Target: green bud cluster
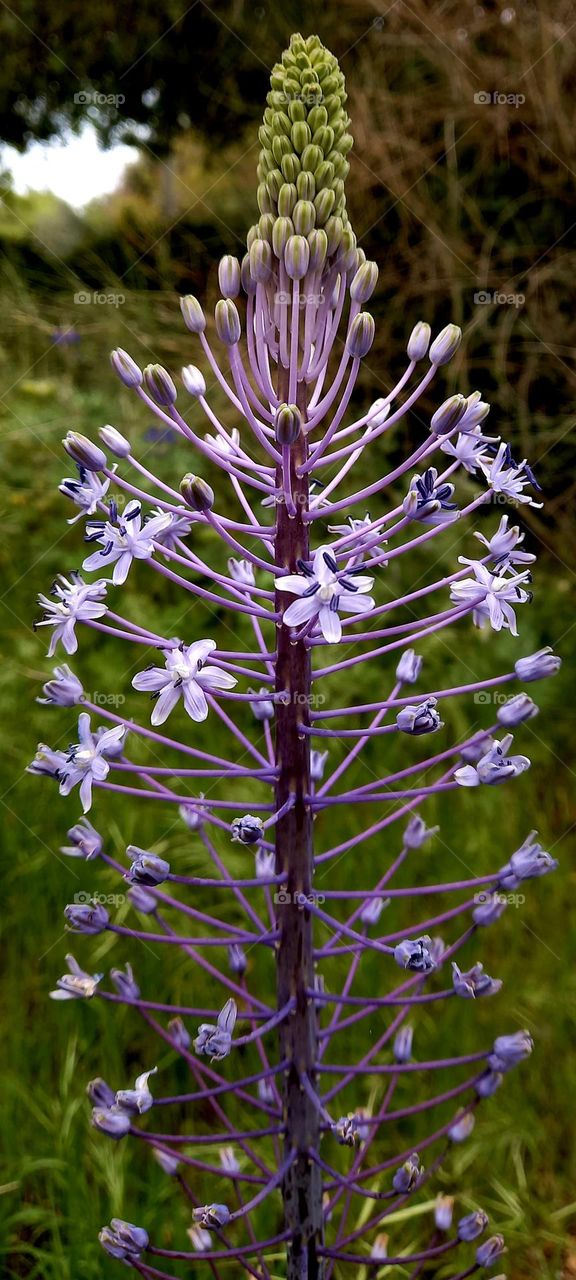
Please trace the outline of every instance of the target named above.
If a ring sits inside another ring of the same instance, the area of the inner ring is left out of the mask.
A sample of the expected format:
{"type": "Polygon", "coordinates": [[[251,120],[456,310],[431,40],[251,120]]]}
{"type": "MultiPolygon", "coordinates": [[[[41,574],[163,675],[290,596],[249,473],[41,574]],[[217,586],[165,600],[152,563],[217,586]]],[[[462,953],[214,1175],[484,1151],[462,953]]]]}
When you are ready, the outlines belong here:
{"type": "Polygon", "coordinates": [[[350,121],[345,109],[346,100],[345,81],[336,59],[322,44],[319,37],[295,34],[271,75],[271,87],[259,136],[261,147],[258,168],[258,191],[259,221],[249,232],[248,245],[269,243],[276,257],[280,256],[290,235],[307,238],[319,231],[325,232],[327,251],[330,255],[341,249],[349,252],[355,249],[355,240],[347,216],[344,184],[349,171],[347,156],[354,142],[348,130],[350,121]]]}

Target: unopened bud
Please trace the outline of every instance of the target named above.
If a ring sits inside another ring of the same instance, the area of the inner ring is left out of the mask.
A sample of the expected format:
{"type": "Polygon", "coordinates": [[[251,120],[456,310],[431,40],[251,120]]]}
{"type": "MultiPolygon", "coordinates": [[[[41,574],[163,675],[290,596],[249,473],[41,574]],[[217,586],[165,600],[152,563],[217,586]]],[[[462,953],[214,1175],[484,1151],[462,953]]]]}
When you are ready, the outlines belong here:
{"type": "Polygon", "coordinates": [[[236,298],[240,291],[241,280],[240,271],[240,265],[237,258],[232,255],[225,255],[220,261],[218,269],[218,278],[220,291],[224,298],[236,298]]]}
{"type": "Polygon", "coordinates": [[[299,280],[303,278],[308,270],[310,254],[308,243],[304,236],[300,235],[295,235],[290,237],[287,243],[284,255],[285,268],[290,279],[295,280],[299,280]]]}
{"type": "Polygon", "coordinates": [[[448,324],[440,333],[433,342],[430,348],[429,355],[430,361],[433,365],[440,366],[449,362],[453,357],[457,351],[460,345],[462,337],[462,332],[460,328],[453,324],[448,324]]]}
{"type": "Polygon", "coordinates": [[[69,432],[63,440],[64,448],[70,457],[87,471],[97,472],[103,470],[107,464],[106,453],[84,435],[76,432],[69,432]]]}
{"type": "Polygon", "coordinates": [[[177,400],[177,391],[175,385],[169,373],[160,364],[150,364],[144,369],[143,380],[145,389],[157,405],[167,407],[172,406],[177,400]]]}
{"type": "Polygon", "coordinates": [[[131,446],[129,441],[114,427],[110,425],[105,425],[99,429],[99,435],[101,440],[112,453],[118,457],[125,457],[129,455],[131,451],[131,446]]]}
{"type": "Polygon", "coordinates": [[[300,435],[302,419],[299,408],[295,405],[291,405],[284,403],[279,406],[276,412],[274,423],[276,440],[279,444],[288,446],[294,444],[300,435]]]}
{"type": "Polygon", "coordinates": [[[136,387],[140,385],[142,381],[142,372],[140,368],[128,353],[122,349],[114,349],[111,354],[111,363],[114,370],[126,386],[136,387]]]}
{"type": "Polygon", "coordinates": [[[368,312],[363,312],[356,316],[351,325],[346,340],[346,347],[350,355],[356,359],[362,359],[369,351],[373,343],[375,332],[375,323],[373,318],[368,312]]]}
{"type": "Polygon", "coordinates": [[[360,266],[355,275],[350,286],[350,296],[353,301],[362,305],[369,300],[373,293],[378,280],[378,268],[376,263],[371,261],[366,261],[360,266]]]}
{"type": "Polygon", "coordinates": [[[241,334],[240,318],[235,303],[230,299],[220,299],[216,305],[215,312],[215,319],[218,336],[223,343],[228,346],[234,346],[239,342],[241,334]]]}
{"type": "Polygon", "coordinates": [[[200,370],[195,365],[188,365],[182,369],[182,380],[185,388],[189,394],[196,398],[204,397],[206,390],[206,385],[204,377],[200,370]]]}
{"type": "Polygon", "coordinates": [[[200,303],[193,295],[187,295],[180,298],[180,304],[185,324],[189,331],[199,334],[205,331],[206,325],[206,319],[200,303]]]}
{"type": "Polygon", "coordinates": [[[419,322],[414,326],[407,345],[407,354],[410,360],[417,362],[425,357],[429,347],[431,335],[431,330],[430,325],[425,322],[419,322]]]}
{"type": "Polygon", "coordinates": [[[180,491],[187,505],[196,512],[205,512],[213,508],[215,497],[214,492],[208,483],[200,477],[188,472],[180,482],[180,491]]]}

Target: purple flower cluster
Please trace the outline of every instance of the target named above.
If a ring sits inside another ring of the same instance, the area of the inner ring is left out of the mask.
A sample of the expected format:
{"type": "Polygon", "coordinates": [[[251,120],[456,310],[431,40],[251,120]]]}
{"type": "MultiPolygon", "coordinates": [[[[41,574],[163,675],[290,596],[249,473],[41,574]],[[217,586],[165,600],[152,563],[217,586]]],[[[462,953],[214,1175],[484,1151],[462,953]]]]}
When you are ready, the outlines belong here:
{"type": "MultiPolygon", "coordinates": [[[[477,1107],[533,1049],[529,1030],[504,1031],[469,1055],[445,1049],[434,1059],[418,1056],[418,1008],[453,1000],[472,1002],[501,990],[473,952],[480,928],[501,918],[507,892],[553,870],[556,864],[531,833],[519,850],[498,855],[491,873],[426,886],[420,851],[438,833],[417,812],[429,797],[511,782],[530,768],[527,756],[512,754],[510,732],[538,710],[518,684],[554,675],[560,663],[548,648],[518,659],[511,670],[494,670],[487,687],[510,692],[489,726],[457,743],[447,742],[442,710],[446,700],[485,691],[485,681],[428,689],[423,652],[428,637],[470,624],[517,635],[516,611],[529,602],[532,554],[519,549],[525,535],[504,516],[490,533],[476,531],[482,554],[444,578],[411,588],[407,557],[498,496],[533,505],[534,475],[505,442],[480,430],[490,408],[477,392],[443,401],[405,462],[377,477],[355,489],[350,476],[366,451],[407,414],[460,347],[460,329],[450,324],[433,338],[428,323],[418,322],[407,342],[407,365],[393,388],[356,419],[348,412],[359,371],[372,345],[375,321],[364,308],[376,286],[378,271],[358,246],[347,215],[344,190],[350,145],[343,76],[317,37],[295,36],[273,74],[260,139],[258,222],[249,230],[246,256],[222,258],[213,328],[222,349],[216,354],[207,317],[196,297],[181,299],[182,314],[202,362],[230,406],[230,420],[213,409],[202,370],[187,364],[178,383],[160,364],[141,369],[126,351],[113,352],[113,370],[164,430],[181,437],[213,483],[193,471],[167,485],[116,427],[103,426],[100,446],[73,432],[64,443],[79,472],[60,487],[86,520],[85,575],[62,575],[40,603],[51,636],[49,654],[77,652],[77,628],[104,632],[137,653],[130,717],[91,699],[67,664],[56,668],[41,701],[64,709],[80,705],[77,742],[64,751],[41,744],[30,771],[55,778],[64,797],[78,789],[84,815],[107,790],[184,824],[202,870],[182,875],[175,859],[129,844],[121,862],[86,816],[70,828],[66,856],[102,861],[123,880],[137,923],[98,900],[69,903],[64,913],[69,931],[153,942],[188,963],[189,1003],[175,1004],[139,987],[130,966],[90,975],[72,955],[51,996],[129,1005],[181,1059],[191,1078],[186,1094],[166,1094],[170,1066],[146,1068],[120,1090],[97,1078],[88,1085],[94,1128],[118,1142],[131,1134],[177,1184],[191,1206],[188,1240],[154,1243],[145,1228],[116,1218],[99,1234],[104,1251],[151,1280],[189,1273],[227,1275],[229,1262],[256,1280],[328,1280],[386,1262],[415,1277],[479,1239],[489,1222],[481,1208],[452,1223],[454,1197],[441,1195],[430,1215],[429,1242],[411,1253],[403,1244],[400,1208],[422,1191],[427,1199],[451,1146],[471,1135],[477,1107]],[[140,570],[135,560],[182,592],[182,638],[163,635],[117,611],[116,590],[140,570]],[[345,778],[367,747],[385,734],[416,759],[407,766],[345,778]],[[348,677],[374,661],[374,700],[353,704],[348,677]],[[328,839],[322,818],[355,809],[357,830],[328,839]],[[411,1105],[396,1106],[392,1095],[419,1076],[432,1082],[411,1105]],[[213,615],[225,618],[234,648],[205,637],[213,615]],[[229,745],[221,756],[202,726],[207,719],[225,726],[229,745]],[[455,894],[451,910],[417,908],[420,897],[455,894]],[[189,1109],[184,1134],[163,1118],[172,1104],[189,1109]],[[338,884],[338,868],[347,853],[354,859],[354,888],[338,884]],[[403,556],[405,593],[395,596],[388,569],[403,556]],[[216,568],[203,556],[208,534],[227,552],[216,568]],[[414,888],[402,888],[397,873],[415,858],[414,888]],[[425,751],[404,739],[430,735],[440,744],[425,751]],[[391,1150],[391,1137],[409,1116],[411,1132],[391,1150]],[[378,964],[378,986],[366,982],[368,959],[378,964]],[[158,731],[170,716],[177,737],[158,731]],[[414,899],[410,920],[394,917],[414,899]],[[469,476],[483,486],[470,500],[469,476]],[[142,695],[152,698],[151,726],[142,695]]],[[[505,1247],[498,1234],[475,1246],[452,1280],[495,1264],[505,1247]]]]}

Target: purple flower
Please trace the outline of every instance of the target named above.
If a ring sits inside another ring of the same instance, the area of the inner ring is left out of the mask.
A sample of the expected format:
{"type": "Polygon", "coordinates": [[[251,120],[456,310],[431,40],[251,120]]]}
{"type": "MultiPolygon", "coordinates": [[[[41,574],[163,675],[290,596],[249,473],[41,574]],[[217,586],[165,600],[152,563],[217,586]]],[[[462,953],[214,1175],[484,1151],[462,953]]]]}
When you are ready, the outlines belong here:
{"type": "Polygon", "coordinates": [[[156,699],[151,718],[152,725],[163,724],[182,696],[186,712],[196,723],[207,719],[209,709],[205,693],[231,689],[237,684],[236,679],[228,673],[212,665],[205,665],[205,659],[217,648],[213,640],[201,640],[186,646],[182,643],[166,651],[165,668],[153,666],[138,674],[131,681],[136,690],[151,692],[156,699]]]}
{"type": "Polygon", "coordinates": [[[489,539],[479,531],[474,531],[474,536],[487,548],[494,562],[501,571],[517,564],[533,564],[537,556],[515,549],[524,541],[525,535],[517,525],[509,527],[508,522],[510,517],[506,514],[501,517],[500,522],[495,534],[489,539]]]}
{"type": "Polygon", "coordinates": [[[146,560],[152,557],[156,535],[169,526],[171,518],[168,512],[153,516],[142,524],[141,505],[139,501],[134,500],[127,503],[121,519],[113,509],[111,518],[106,521],[87,521],[86,540],[100,542],[101,549],[89,555],[83,562],[83,568],[90,572],[97,571],[107,565],[114,565],[113,574],[113,585],[121,585],[126,581],[133,559],[146,560]]]}
{"type": "Polygon", "coordinates": [[[89,821],[83,816],[67,833],[68,837],[72,842],[70,846],[61,847],[59,851],[71,857],[81,858],[87,861],[94,860],[102,852],[103,844],[102,838],[89,821]]]}
{"type": "Polygon", "coordinates": [[[231,834],[232,842],[237,842],[248,845],[258,843],[262,837],[263,831],[263,825],[262,821],[259,817],[248,814],[234,819],[231,825],[231,834]]]}
{"type": "Polygon", "coordinates": [[[414,940],[405,939],[394,948],[394,959],[401,968],[424,973],[431,971],[435,966],[430,950],[431,938],[426,935],[414,940]]]}
{"type": "Polygon", "coordinates": [[[115,1094],[106,1081],[99,1077],[89,1082],[86,1088],[86,1092],[89,1099],[95,1107],[103,1109],[108,1109],[114,1104],[115,1094]]]}
{"type": "Polygon", "coordinates": [[[101,933],[107,929],[109,922],[109,914],[101,903],[95,902],[90,904],[82,903],[69,904],[64,911],[65,918],[71,931],[91,935],[101,933]]]}
{"type": "Polygon", "coordinates": [[[48,651],[48,658],[53,656],[58,642],[61,642],[67,654],[72,654],[77,651],[78,645],[75,628],[77,622],[98,619],[106,614],[107,606],[103,602],[106,592],[107,582],[101,578],[90,584],[86,584],[78,573],[72,573],[69,578],[59,574],[52,588],[53,601],[43,594],[39,594],[38,601],[47,616],[35,624],[36,627],[49,626],[54,628],[48,651]]]}
{"type": "Polygon", "coordinates": [[[515,664],[515,672],[519,679],[525,682],[533,681],[557,674],[561,665],[561,659],[554,654],[550,646],[546,646],[533,654],[517,660],[515,664]]]}
{"type": "Polygon", "coordinates": [[[466,1140],[471,1134],[475,1125],[475,1115],[471,1112],[464,1112],[459,1114],[448,1130],[448,1136],[454,1143],[460,1143],[466,1140]]]}
{"type": "Polygon", "coordinates": [[[434,1215],[435,1219],[435,1224],[438,1230],[445,1232],[449,1230],[452,1224],[454,1201],[454,1197],[441,1194],[437,1196],[434,1215]]]}
{"type": "Polygon", "coordinates": [[[413,1153],[397,1171],[394,1176],[392,1182],[393,1189],[400,1194],[405,1194],[414,1190],[418,1184],[424,1172],[418,1154],[413,1153]]]}
{"type": "Polygon", "coordinates": [[[170,863],[151,852],[132,845],[127,847],[127,855],[131,860],[131,867],[125,874],[125,878],[131,883],[144,886],[155,886],[164,882],[170,874],[170,863]]]}
{"type": "Polygon", "coordinates": [[[417,736],[436,732],[444,726],[436,709],[437,700],[432,697],[417,705],[404,707],[397,715],[396,724],[399,730],[405,733],[417,736]]]}
{"type": "Polygon", "coordinates": [[[505,1073],[530,1056],[534,1047],[532,1038],[527,1030],[522,1030],[511,1034],[497,1037],[493,1046],[493,1051],[488,1060],[488,1064],[491,1070],[496,1072],[505,1073]]]}
{"type": "Polygon", "coordinates": [[[507,907],[507,902],[505,897],[496,893],[491,893],[483,892],[476,895],[474,900],[478,903],[473,912],[472,916],[474,923],[479,926],[484,927],[496,922],[501,916],[507,907]]]}
{"type": "Polygon", "coordinates": [[[403,683],[415,683],[420,675],[423,663],[423,658],[415,653],[414,649],[407,649],[401,656],[396,668],[396,679],[403,683]]]}
{"type": "Polygon", "coordinates": [[[442,451],[457,460],[469,474],[475,474],[488,460],[485,452],[486,446],[495,438],[483,436],[479,426],[474,426],[468,431],[464,431],[465,414],[459,422],[460,432],[455,440],[446,440],[441,445],[442,451]]]}
{"type": "Polygon", "coordinates": [[[181,1017],[177,1016],[168,1022],[168,1030],[175,1047],[180,1050],[187,1050],[190,1046],[192,1042],[191,1037],[186,1028],[181,1017]]]}
{"type": "Polygon", "coordinates": [[[59,771],[61,795],[67,796],[75,785],[79,785],[84,814],[91,808],[93,782],[103,782],[109,771],[109,765],[106,758],[124,740],[127,730],[123,724],[105,731],[98,738],[91,731],[90,716],[85,712],[80,714],[78,722],[79,743],[71,747],[65,763],[59,771]]]}
{"type": "Polygon", "coordinates": [[[497,720],[507,728],[512,728],[538,715],[539,709],[532,699],[527,694],[522,692],[508,699],[499,709],[497,713],[497,720]]]}
{"type": "Polygon", "coordinates": [[[509,861],[501,870],[499,874],[499,887],[508,890],[516,890],[524,880],[535,878],[539,878],[555,870],[559,865],[535,838],[536,832],[532,831],[521,847],[513,853],[509,861]]]}
{"type": "Polygon", "coordinates": [[[413,1030],[412,1026],[406,1024],[400,1028],[395,1037],[393,1043],[393,1054],[396,1062],[402,1064],[408,1063],[412,1058],[413,1030]]]}
{"type": "Polygon", "coordinates": [[[74,504],[80,508],[78,514],[67,521],[71,526],[87,515],[93,515],[105,498],[111,483],[110,478],[101,479],[95,471],[87,471],[81,464],[77,463],[78,478],[65,478],[59,486],[60,493],[71,499],[74,504]]]}
{"type": "Polygon", "coordinates": [[[313,620],[317,623],[327,644],[338,643],[342,635],[342,627],[339,612],[357,614],[369,612],[374,606],[374,599],[365,593],[372,587],[374,578],[361,576],[358,569],[339,570],[334,554],[329,547],[320,546],[315,554],[312,564],[300,563],[301,573],[281,576],[276,579],[277,590],[295,595],[300,598],[284,610],[283,621],[286,626],[296,627],[313,620]]]}
{"type": "Polygon", "coordinates": [[[483,464],[482,469],[492,491],[501,494],[517,503],[528,504],[533,507],[541,507],[543,503],[538,503],[529,495],[523,492],[527,485],[533,485],[534,479],[525,459],[517,465],[511,457],[509,445],[502,441],[494,458],[491,462],[483,464]]]}
{"type": "Polygon", "coordinates": [[[313,782],[318,782],[323,779],[326,763],[329,755],[328,751],[321,751],[312,749],[310,753],[310,777],[313,782]]]}
{"type": "Polygon", "coordinates": [[[95,1107],[92,1112],[91,1123],[97,1130],[116,1140],[120,1140],[127,1135],[132,1126],[131,1116],[127,1111],[115,1106],[108,1108],[95,1107]]]}
{"type": "Polygon", "coordinates": [[[495,1072],[489,1069],[480,1077],[475,1086],[475,1090],[478,1096],[482,1098],[487,1098],[493,1096],[502,1083],[503,1079],[502,1073],[495,1072]]]}
{"type": "Polygon", "coordinates": [[[84,691],[80,680],[76,677],[67,664],[54,668],[53,678],[45,683],[43,687],[44,698],[37,698],[38,703],[60,706],[71,706],[76,705],[84,699],[84,691]]]}
{"type": "Polygon", "coordinates": [[[358,1119],[355,1113],[350,1113],[349,1115],[341,1117],[333,1126],[332,1131],[338,1143],[343,1146],[354,1147],[358,1136],[358,1119]]]}
{"type": "Polygon", "coordinates": [[[413,814],[410,818],[404,832],[403,838],[403,842],[406,847],[410,849],[420,848],[426,841],[438,832],[439,827],[434,827],[428,828],[422,818],[417,814],[413,814]]]}
{"type": "Polygon", "coordinates": [[[430,466],[422,476],[417,474],[413,476],[408,492],[402,504],[405,515],[414,520],[431,525],[450,523],[458,518],[457,504],[451,501],[455,486],[449,483],[438,483],[438,470],[430,466]]]}
{"type": "Polygon", "coordinates": [[[274,705],[273,700],[266,696],[269,692],[266,686],[262,686],[259,690],[248,689],[248,693],[260,695],[250,704],[254,716],[257,721],[262,723],[273,720],[274,716],[274,705]]]}
{"type": "Polygon", "coordinates": [[[99,1234],[99,1241],[107,1253],[114,1258],[129,1262],[139,1259],[141,1252],[148,1247],[149,1239],[147,1232],[142,1228],[137,1227],[128,1222],[115,1218],[111,1222],[110,1227],[104,1227],[99,1234]]]}
{"type": "Polygon", "coordinates": [[[66,958],[69,972],[57,980],[57,989],[49,993],[51,998],[58,1001],[82,998],[91,998],[95,993],[96,989],[104,974],[90,975],[82,970],[73,956],[69,954],[66,958]]]}
{"type": "Polygon", "coordinates": [[[457,964],[453,961],[452,966],[453,984],[455,993],[462,998],[473,999],[498,993],[502,986],[501,980],[494,979],[484,972],[482,963],[476,962],[468,972],[462,972],[457,964]]]}
{"type": "Polygon", "coordinates": [[[507,1251],[505,1246],[504,1239],[501,1235],[493,1235],[476,1250],[476,1259],[477,1265],[487,1269],[494,1265],[503,1255],[507,1251]]]}
{"type": "Polygon", "coordinates": [[[126,1000],[137,1000],[140,995],[140,990],[134,979],[132,967],[128,962],[124,969],[115,968],[110,971],[110,978],[117,992],[126,1000]]]}
{"type": "Polygon", "coordinates": [[[154,1068],[136,1077],[134,1088],[116,1092],[115,1101],[116,1106],[122,1110],[131,1113],[143,1114],[153,1107],[153,1098],[148,1083],[149,1077],[157,1072],[158,1068],[154,1068]]]}
{"type": "Polygon", "coordinates": [[[194,1209],[193,1214],[194,1221],[207,1228],[211,1227],[220,1228],[226,1226],[230,1219],[230,1212],[226,1206],[222,1204],[214,1203],[209,1205],[205,1205],[194,1209]]]}
{"type": "Polygon", "coordinates": [[[193,1046],[198,1054],[210,1057],[212,1061],[219,1061],[229,1054],[232,1046],[232,1035],[237,1015],[237,1007],[234,999],[228,999],[218,1016],[216,1025],[212,1024],[201,1024],[193,1046]]]}
{"type": "Polygon", "coordinates": [[[485,1230],[488,1224],[488,1217],[485,1212],[481,1210],[477,1210],[460,1219],[457,1225],[457,1234],[459,1239],[463,1241],[470,1242],[478,1238],[485,1230]]]}
{"type": "Polygon", "coordinates": [[[495,632],[505,628],[510,630],[512,635],[517,636],[516,616],[513,607],[531,600],[531,593],[525,590],[523,584],[532,581],[529,569],[508,577],[494,575],[482,562],[460,557],[460,561],[471,566],[476,576],[452,584],[450,590],[451,600],[457,604],[473,604],[473,622],[481,628],[487,621],[495,632]]]}
{"type": "Polygon", "coordinates": [[[467,765],[455,771],[454,777],[459,786],[470,787],[475,787],[482,784],[491,785],[498,785],[514,777],[518,776],[530,767],[530,762],[525,756],[514,756],[508,757],[506,754],[512,742],[512,735],[507,735],[500,743],[496,742],[478,761],[476,766],[467,765]]]}

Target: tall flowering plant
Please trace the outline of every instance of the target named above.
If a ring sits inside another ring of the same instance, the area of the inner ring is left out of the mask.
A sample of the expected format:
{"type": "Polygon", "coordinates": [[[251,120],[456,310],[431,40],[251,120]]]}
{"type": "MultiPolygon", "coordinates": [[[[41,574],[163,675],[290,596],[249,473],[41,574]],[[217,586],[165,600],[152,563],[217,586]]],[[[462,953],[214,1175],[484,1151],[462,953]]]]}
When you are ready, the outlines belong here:
{"type": "Polygon", "coordinates": [[[190,1005],[163,1002],[159,991],[141,993],[130,965],[104,976],[85,971],[73,956],[51,995],[58,1000],[95,998],[132,1007],[190,1069],[190,1092],[170,1097],[150,1066],[120,1090],[97,1078],[88,1085],[94,1127],[112,1140],[135,1136],[191,1202],[190,1238],[172,1249],[150,1240],[145,1226],[114,1218],[99,1235],[104,1250],[143,1276],[167,1280],[192,1261],[195,1274],[229,1275],[228,1261],[255,1279],[325,1280],[396,1262],[412,1278],[450,1265],[453,1280],[493,1267],[505,1249],[480,1208],[453,1221],[453,1199],[436,1199],[427,1243],[415,1252],[403,1246],[399,1208],[430,1190],[451,1146],[471,1134],[477,1107],[533,1049],[528,1031],[504,1031],[469,1055],[447,1045],[428,1062],[416,1054],[412,1022],[421,1007],[496,995],[501,985],[472,954],[477,937],[505,911],[508,893],[557,865],[533,834],[488,875],[398,888],[398,873],[434,835],[418,810],[430,796],[515,782],[530,762],[512,749],[512,731],[538,711],[521,686],[556,673],[560,662],[548,648],[517,659],[513,669],[454,687],[426,688],[420,651],[429,636],[469,623],[517,635],[516,614],[530,598],[532,555],[506,514],[447,578],[410,585],[410,551],[440,544],[447,528],[494,499],[535,506],[536,477],[500,438],[483,433],[489,408],[478,393],[451,396],[437,407],[419,445],[395,468],[354,489],[355,465],[414,405],[459,348],[461,331],[451,323],[433,338],[425,321],[409,335],[406,368],[391,391],[357,419],[350,406],[358,373],[374,339],[374,321],[365,307],[377,284],[377,269],[358,246],[346,212],[345,191],[350,146],[343,75],[318,38],[296,35],[273,72],[260,138],[258,223],[250,229],[245,258],[223,257],[214,320],[218,357],[199,301],[181,298],[183,318],[214,381],[233,407],[235,426],[226,426],[211,406],[204,375],[195,364],[182,369],[183,396],[163,366],[140,368],[126,351],[113,351],[112,366],[127,388],[219,475],[215,488],[191,471],[174,487],[153,475],[117,428],[101,428],[101,446],[74,432],[63,441],[78,473],[60,486],[86,519],[88,550],[81,573],[63,574],[40,601],[51,636],[49,653],[75,654],[79,626],[134,644],[142,659],[132,687],[152,700],[152,711],[130,719],[92,702],[68,664],[58,666],[44,688],[44,701],[60,707],[80,706],[77,743],[64,752],[41,744],[30,770],[56,779],[63,797],[77,792],[86,816],[104,790],[180,815],[205,859],[205,873],[185,876],[156,852],[129,844],[121,864],[85,815],[71,827],[66,855],[102,860],[125,880],[139,926],[116,923],[100,901],[66,906],[66,923],[73,934],[111,933],[179,949],[187,964],[190,1005]],[[206,625],[181,637],[163,636],[117,612],[116,595],[138,560],[205,607],[206,625]],[[360,784],[346,776],[363,751],[383,735],[434,736],[430,755],[360,784]],[[442,708],[451,696],[506,688],[493,724],[455,744],[443,735],[442,708]],[[356,833],[326,848],[322,816],[356,809],[356,833]],[[216,610],[238,625],[239,648],[221,648],[205,633],[216,610]],[[348,675],[371,664],[373,700],[349,705],[348,675]],[[214,568],[198,550],[197,531],[207,531],[226,549],[228,567],[214,568]],[[226,756],[213,752],[199,725],[217,718],[230,736],[226,756]],[[464,471],[482,482],[478,496],[460,506],[456,483],[464,471]],[[355,857],[357,888],[339,887],[337,872],[345,853],[355,857]],[[406,566],[405,595],[392,596],[391,567],[399,557],[406,566]],[[188,1108],[185,1133],[162,1121],[165,1107],[188,1108]],[[390,909],[409,900],[414,923],[399,928],[390,909]],[[409,1078],[416,1101],[394,1107],[394,1090],[409,1078]],[[362,984],[368,957],[379,964],[376,991],[362,984]],[[138,764],[131,746],[141,740],[153,748],[151,762],[138,764]],[[230,841],[244,853],[241,875],[230,870],[230,841]],[[457,904],[438,913],[436,895],[456,894],[457,904]],[[172,716],[188,727],[181,741],[166,726],[172,716]],[[330,747],[345,746],[339,764],[330,763],[330,747]],[[392,1148],[393,1124],[407,1136],[392,1148]],[[445,924],[453,940],[436,936],[445,924]]]}

